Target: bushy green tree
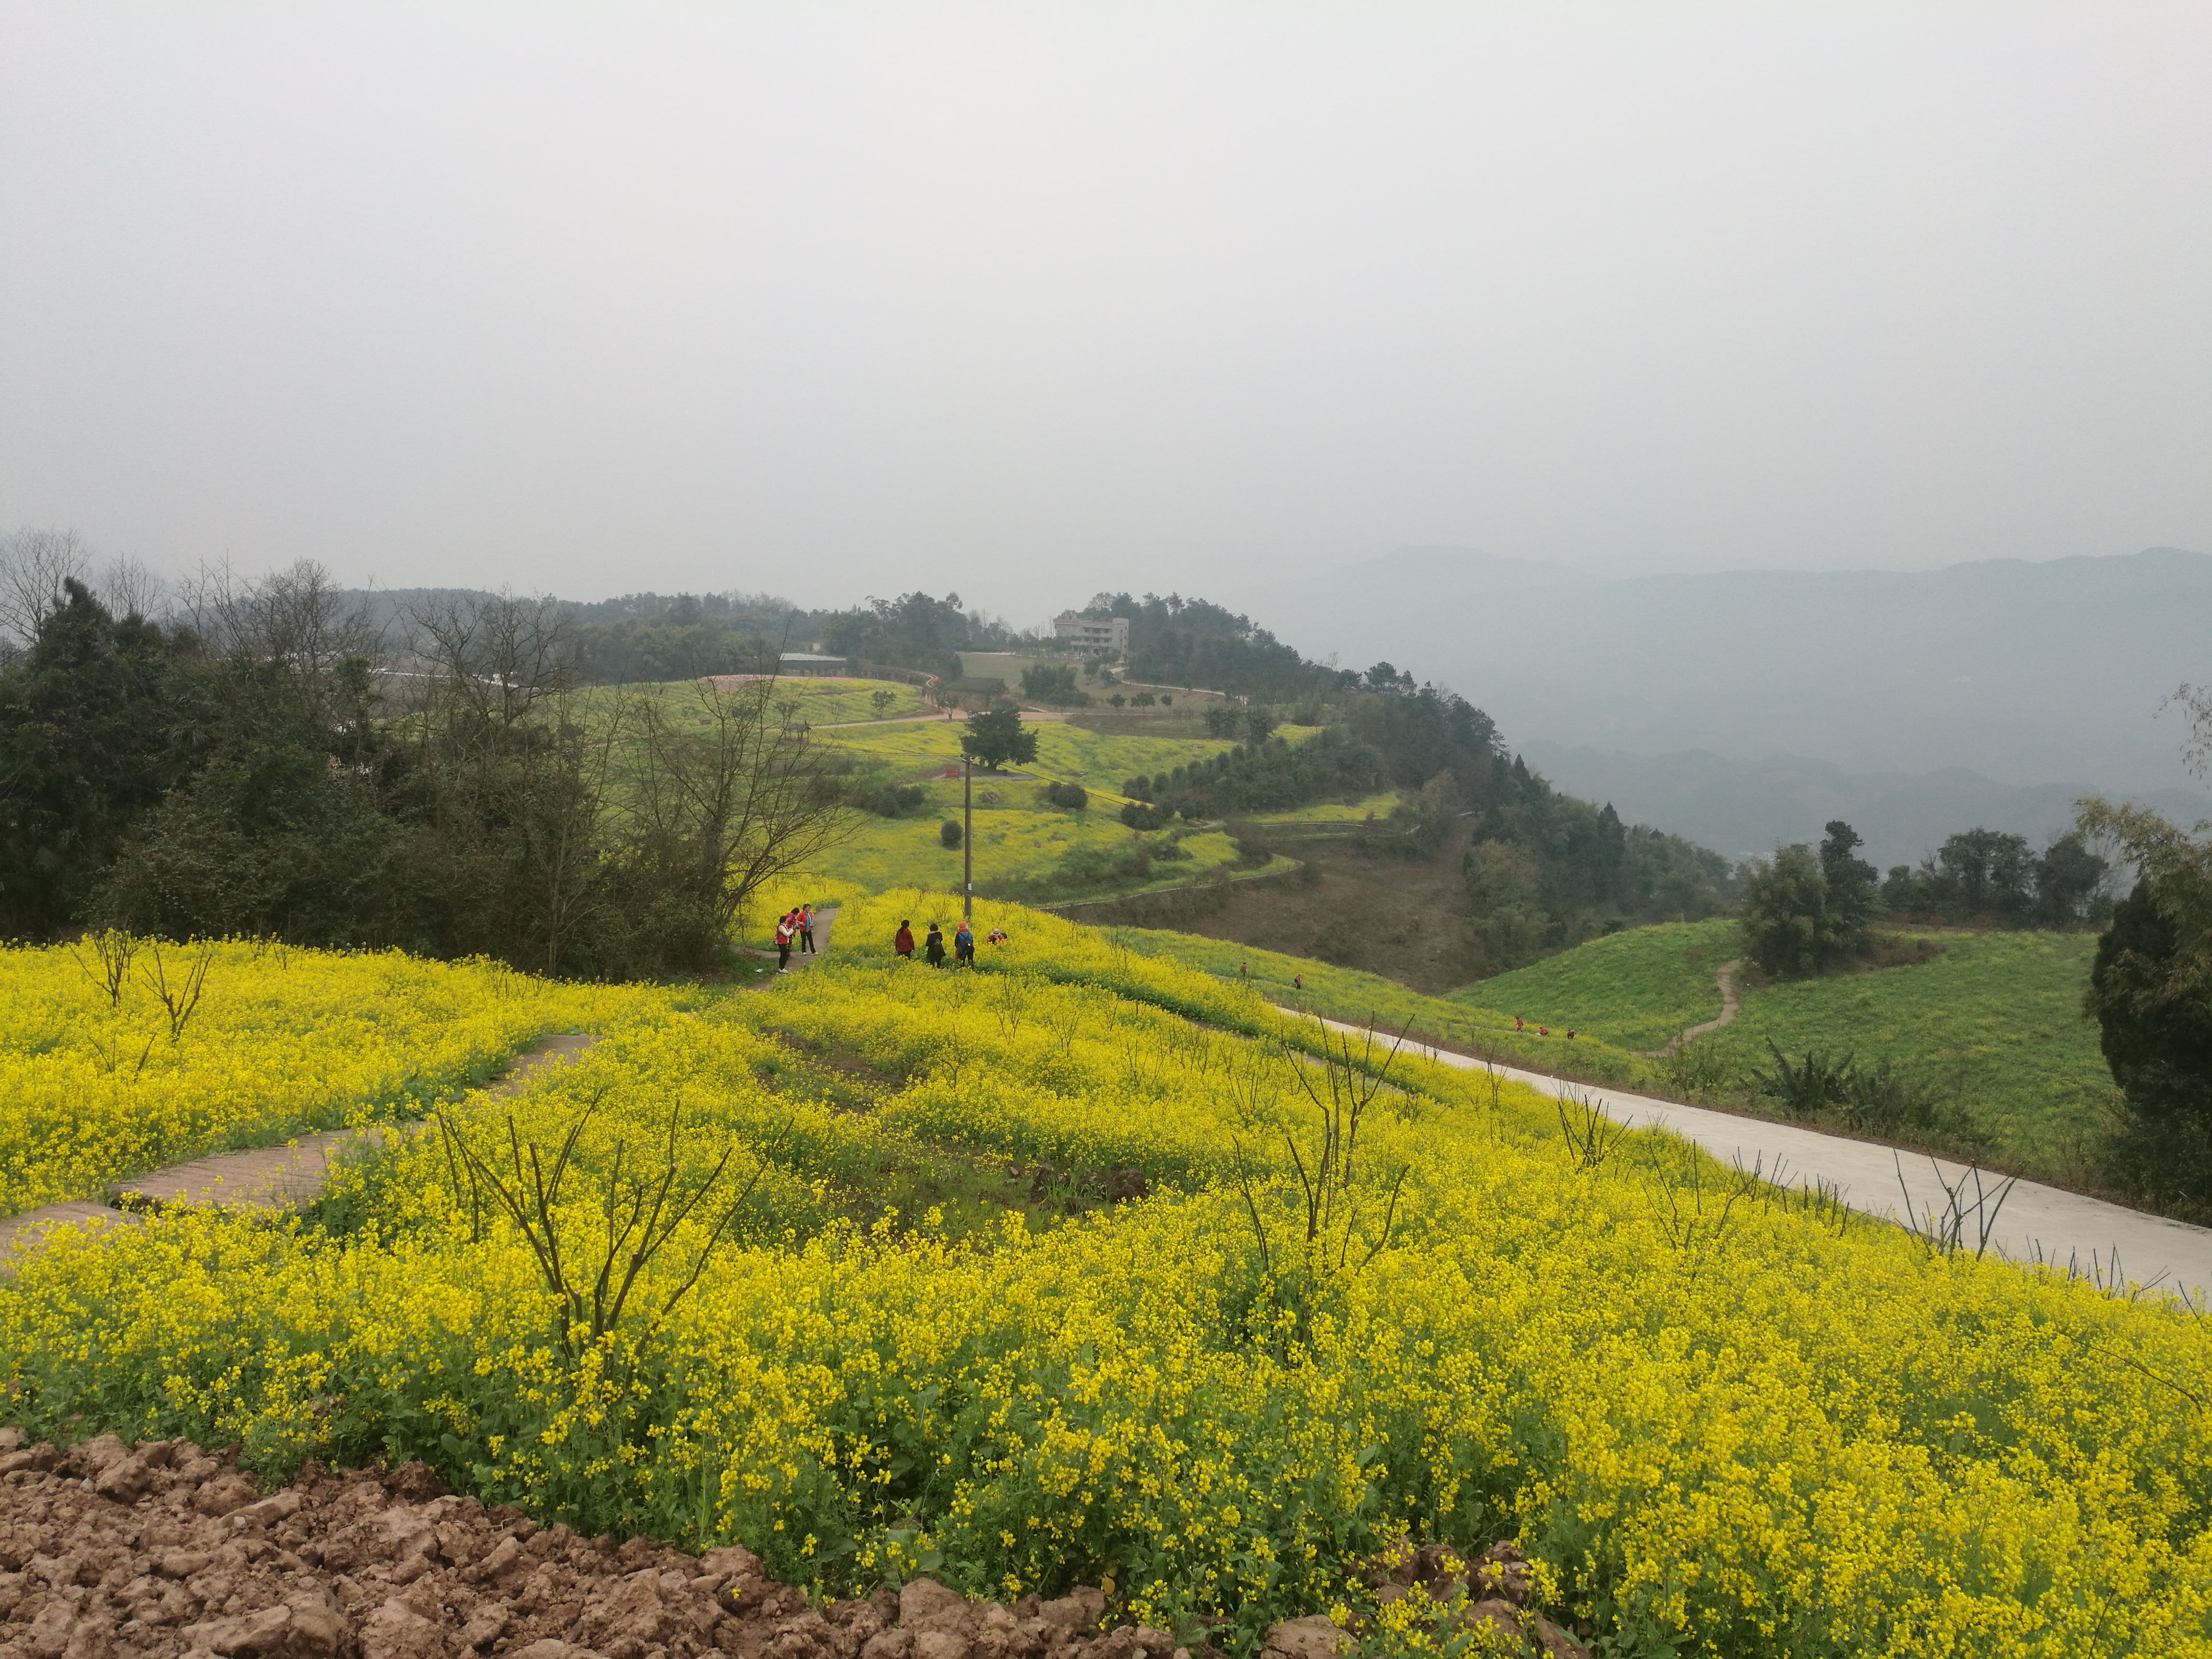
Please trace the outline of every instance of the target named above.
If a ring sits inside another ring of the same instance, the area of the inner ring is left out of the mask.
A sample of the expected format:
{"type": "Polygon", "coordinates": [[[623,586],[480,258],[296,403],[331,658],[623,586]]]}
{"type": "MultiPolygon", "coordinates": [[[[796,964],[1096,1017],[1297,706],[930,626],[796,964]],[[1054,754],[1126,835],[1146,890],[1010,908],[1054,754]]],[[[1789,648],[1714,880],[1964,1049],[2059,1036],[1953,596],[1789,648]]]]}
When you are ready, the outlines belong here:
{"type": "Polygon", "coordinates": [[[1855,849],[1864,842],[1849,823],[1838,820],[1827,823],[1820,851],[1820,862],[1826,886],[1827,907],[1839,926],[1849,930],[1864,930],[1879,907],[1878,872],[1874,866],[1855,856],[1855,849]]]}
{"type": "Polygon", "coordinates": [[[1023,726],[1017,708],[998,708],[979,711],[966,720],[961,744],[963,752],[976,763],[994,771],[1009,763],[1027,763],[1035,760],[1039,738],[1035,728],[1023,726]]]}
{"type": "Polygon", "coordinates": [[[1780,976],[1801,976],[1835,965],[1850,956],[1863,937],[1863,926],[1855,927],[1833,909],[1821,863],[1808,846],[1801,843],[1778,848],[1771,860],[1755,863],[1745,879],[1743,926],[1747,954],[1765,971],[1780,976]]]}

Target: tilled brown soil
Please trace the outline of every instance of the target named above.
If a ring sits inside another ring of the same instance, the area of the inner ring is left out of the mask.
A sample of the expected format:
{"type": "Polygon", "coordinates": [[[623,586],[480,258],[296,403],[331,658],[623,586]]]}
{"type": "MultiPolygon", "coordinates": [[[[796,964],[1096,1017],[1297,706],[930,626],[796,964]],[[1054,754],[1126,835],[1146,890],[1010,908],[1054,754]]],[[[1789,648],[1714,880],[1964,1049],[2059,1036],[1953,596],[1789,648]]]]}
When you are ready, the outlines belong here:
{"type": "Polygon", "coordinates": [[[1106,1597],[1091,1588],[1051,1601],[971,1602],[931,1580],[815,1607],[799,1589],[769,1580],[757,1556],[734,1547],[695,1557],[643,1539],[583,1538],[561,1524],[541,1528],[517,1510],[447,1494],[420,1464],[380,1474],[305,1468],[295,1484],[265,1496],[228,1454],[207,1455],[187,1441],[149,1442],[132,1449],[106,1435],[67,1449],[21,1444],[15,1430],[0,1430],[0,1656],[15,1659],[129,1659],[129,1656],[215,1656],[218,1659],[690,1659],[712,1653],[817,1659],[1164,1659],[1182,1653],[1166,1632],[1139,1626],[1103,1629],[1106,1597]]]}

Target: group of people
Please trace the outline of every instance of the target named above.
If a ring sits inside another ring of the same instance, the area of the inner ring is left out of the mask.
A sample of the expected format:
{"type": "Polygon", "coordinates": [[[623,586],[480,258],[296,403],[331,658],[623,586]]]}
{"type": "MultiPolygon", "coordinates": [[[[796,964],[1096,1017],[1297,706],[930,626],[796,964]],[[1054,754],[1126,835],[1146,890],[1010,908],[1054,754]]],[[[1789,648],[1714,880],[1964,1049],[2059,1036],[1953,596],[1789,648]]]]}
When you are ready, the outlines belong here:
{"type": "MultiPolygon", "coordinates": [[[[1536,1034],[1540,1037],[1549,1038],[1550,1033],[1547,1025],[1540,1024],[1536,1028],[1536,1034]]],[[[1516,1015],[1515,1021],[1515,1030],[1516,1033],[1525,1033],[1526,1028],[1522,1018],[1516,1015]]],[[[1573,1028],[1565,1028],[1565,1038],[1571,1041],[1577,1036],[1573,1028]]]]}
{"type": "Polygon", "coordinates": [[[775,942],[779,956],[779,972],[787,971],[794,947],[803,954],[814,954],[816,948],[813,935],[813,914],[810,904],[803,904],[780,917],[775,931],[775,942]]]}
{"type": "MultiPolygon", "coordinates": [[[[951,957],[956,966],[974,964],[976,940],[969,923],[963,920],[957,927],[951,942],[951,957]]],[[[933,968],[942,968],[947,958],[947,944],[940,925],[933,921],[921,946],[921,953],[933,968]]],[[[894,936],[893,949],[896,958],[911,960],[918,949],[909,920],[902,920],[894,936]]],[[[999,946],[1008,942],[1010,935],[1002,928],[994,927],[986,936],[987,941],[999,946]]]]}

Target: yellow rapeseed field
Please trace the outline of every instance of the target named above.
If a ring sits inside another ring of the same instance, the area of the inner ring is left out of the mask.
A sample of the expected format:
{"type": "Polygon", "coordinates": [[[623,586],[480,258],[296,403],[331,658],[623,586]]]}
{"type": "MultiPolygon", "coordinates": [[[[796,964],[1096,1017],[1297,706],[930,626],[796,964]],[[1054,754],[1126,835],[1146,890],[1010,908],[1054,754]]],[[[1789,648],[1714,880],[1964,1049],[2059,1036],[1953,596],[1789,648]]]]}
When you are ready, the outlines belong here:
{"type": "Polygon", "coordinates": [[[422,1114],[428,1103],[483,1081],[529,1041],[550,1030],[587,1029],[636,1000],[635,992],[558,986],[485,963],[441,965],[393,952],[341,954],[250,943],[125,945],[111,938],[76,945],[0,951],[0,1216],[61,1199],[96,1196],[106,1182],[223,1146],[266,1143],[286,1133],[422,1114]]]}
{"type": "MultiPolygon", "coordinates": [[[[889,927],[938,896],[848,900],[829,958],[763,993],[708,1000],[652,990],[597,1009],[607,1041],[523,1097],[465,1104],[444,1132],[408,1139],[356,1166],[322,1209],[289,1226],[184,1218],[47,1253],[0,1291],[0,1360],[20,1418],[35,1428],[240,1437],[258,1462],[421,1455],[463,1487],[582,1526],[754,1547],[781,1572],[832,1591],[925,1571],[1000,1595],[1101,1581],[1130,1613],[1244,1652],[1282,1615],[1364,1602],[1356,1568],[1395,1539],[1517,1540],[1609,1656],[2211,1655],[2212,1335],[2187,1311],[1924,1249],[1906,1234],[1760,1188],[1723,1206],[1732,1175],[1654,1133],[1578,1151],[1550,1102],[1510,1085],[1335,1044],[1250,994],[1035,913],[979,903],[978,923],[1012,933],[970,972],[888,960],[889,927]],[[1147,1196],[1063,1219],[1037,1209],[976,1232],[884,1207],[885,1160],[917,1147],[975,1164],[1142,1172],[1147,1196]],[[617,1318],[590,1291],[607,1232],[662,1193],[665,1237],[617,1318]],[[525,1146],[562,1174],[542,1209],[503,1198],[535,1191],[525,1146]],[[542,1263],[544,1217],[569,1264],[557,1287],[542,1263]]],[[[65,957],[17,953],[20,983],[62,975],[65,957]]]]}

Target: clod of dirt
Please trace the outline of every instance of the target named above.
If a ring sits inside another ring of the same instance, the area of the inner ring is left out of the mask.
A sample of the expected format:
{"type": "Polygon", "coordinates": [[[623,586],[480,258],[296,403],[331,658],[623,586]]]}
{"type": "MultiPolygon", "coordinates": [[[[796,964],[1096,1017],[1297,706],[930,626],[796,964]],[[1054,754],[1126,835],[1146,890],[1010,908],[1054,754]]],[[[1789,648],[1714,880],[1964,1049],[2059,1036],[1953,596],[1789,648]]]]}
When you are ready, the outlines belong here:
{"type": "Polygon", "coordinates": [[[929,1579],[855,1600],[811,1606],[802,1590],[769,1580],[757,1556],[734,1547],[694,1557],[644,1539],[581,1538],[562,1524],[542,1528],[516,1510],[448,1494],[419,1463],[382,1474],[332,1472],[309,1463],[293,1486],[267,1495],[236,1468],[234,1450],[210,1455],[186,1441],[127,1445],[108,1434],[64,1450],[0,1428],[0,1659],[704,1659],[708,1654],[781,1659],[1189,1659],[1166,1632],[1139,1626],[1104,1629],[1105,1595],[1085,1587],[1052,1601],[975,1602],[929,1579]]]}

